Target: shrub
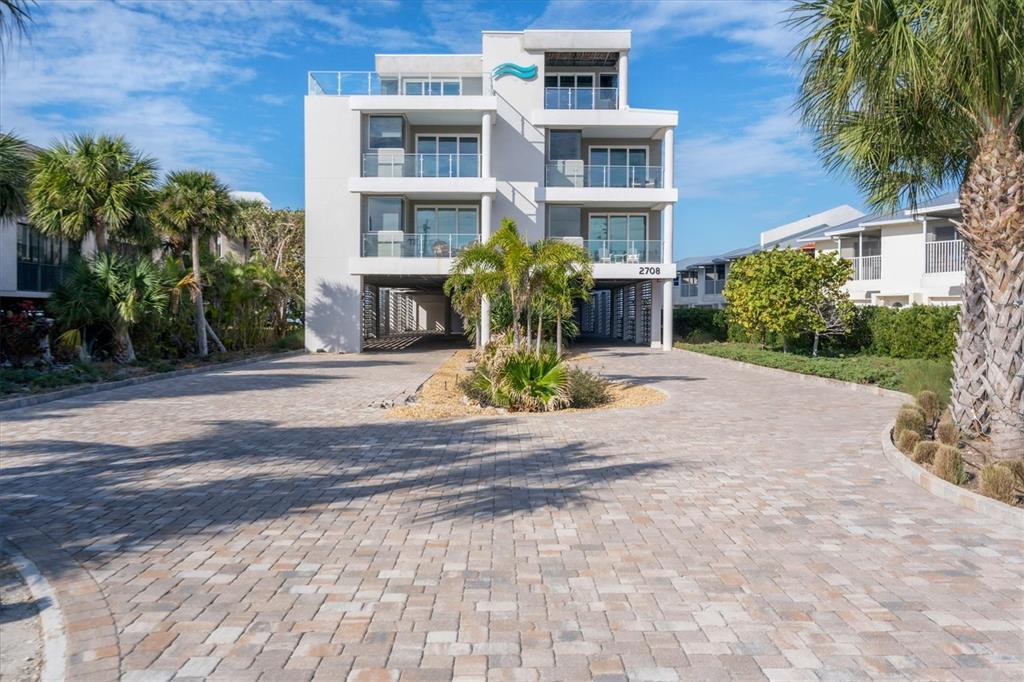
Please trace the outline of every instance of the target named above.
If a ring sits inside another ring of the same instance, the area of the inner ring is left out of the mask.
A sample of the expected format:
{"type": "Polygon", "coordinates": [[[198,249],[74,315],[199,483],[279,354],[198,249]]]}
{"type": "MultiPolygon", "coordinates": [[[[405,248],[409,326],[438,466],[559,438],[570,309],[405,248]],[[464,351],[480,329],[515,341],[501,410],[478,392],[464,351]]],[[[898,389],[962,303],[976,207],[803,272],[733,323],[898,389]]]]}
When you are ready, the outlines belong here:
{"type": "Polygon", "coordinates": [[[907,402],[909,403],[905,403],[901,406],[901,410],[911,410],[919,414],[921,417],[927,423],[928,418],[925,409],[915,402],[916,403],[911,403],[907,402]]]}
{"type": "Polygon", "coordinates": [[[924,411],[926,420],[931,423],[938,417],[942,409],[939,398],[935,392],[928,390],[923,390],[918,393],[916,398],[917,404],[924,411]]]}
{"type": "Polygon", "coordinates": [[[966,475],[964,471],[962,456],[958,448],[948,445],[940,445],[934,456],[933,465],[933,470],[936,476],[956,485],[960,485],[966,481],[966,475]]]}
{"type": "Polygon", "coordinates": [[[925,432],[925,420],[920,410],[911,408],[904,407],[899,412],[896,419],[894,431],[897,437],[904,431],[910,431],[915,433],[919,436],[923,436],[925,432]]]}
{"type": "Polygon", "coordinates": [[[596,407],[608,403],[611,399],[608,380],[577,367],[572,367],[568,372],[566,386],[566,392],[569,406],[575,408],[587,408],[596,407]]]}
{"type": "Polygon", "coordinates": [[[1015,459],[998,462],[1003,466],[1009,469],[1014,475],[1018,484],[1024,485],[1024,458],[1019,459],[1015,459]]]}
{"type": "Polygon", "coordinates": [[[960,432],[957,426],[950,421],[941,421],[936,428],[936,439],[943,444],[951,446],[957,446],[960,441],[960,432]]]}
{"type": "Polygon", "coordinates": [[[954,306],[948,307],[915,305],[907,308],[871,308],[864,311],[871,338],[871,352],[898,358],[949,359],[956,347],[957,319],[958,308],[954,306]]]}
{"type": "Polygon", "coordinates": [[[714,341],[725,341],[728,336],[728,324],[723,310],[694,308],[674,308],[673,313],[673,324],[675,335],[691,343],[704,343],[714,341]]]}
{"type": "Polygon", "coordinates": [[[934,441],[918,441],[912,452],[912,457],[913,461],[919,464],[932,464],[936,453],[941,444],[934,441]]]}
{"type": "Polygon", "coordinates": [[[896,444],[899,450],[905,454],[910,455],[915,451],[916,447],[921,439],[921,435],[913,430],[903,430],[896,436],[896,444]]]}
{"type": "Polygon", "coordinates": [[[1016,476],[1012,470],[1001,463],[987,464],[981,471],[979,489],[982,494],[1008,504],[1015,504],[1017,496],[1014,490],[1016,476]]]}
{"type": "Polygon", "coordinates": [[[49,322],[31,301],[22,301],[16,309],[6,311],[0,324],[0,357],[7,360],[16,367],[20,367],[40,357],[42,353],[42,344],[49,330],[49,322]]]}
{"type": "Polygon", "coordinates": [[[543,353],[539,356],[529,351],[517,351],[509,357],[498,375],[500,392],[507,396],[509,407],[526,411],[552,410],[565,405],[567,401],[566,391],[567,371],[565,363],[553,353],[543,353]]]}

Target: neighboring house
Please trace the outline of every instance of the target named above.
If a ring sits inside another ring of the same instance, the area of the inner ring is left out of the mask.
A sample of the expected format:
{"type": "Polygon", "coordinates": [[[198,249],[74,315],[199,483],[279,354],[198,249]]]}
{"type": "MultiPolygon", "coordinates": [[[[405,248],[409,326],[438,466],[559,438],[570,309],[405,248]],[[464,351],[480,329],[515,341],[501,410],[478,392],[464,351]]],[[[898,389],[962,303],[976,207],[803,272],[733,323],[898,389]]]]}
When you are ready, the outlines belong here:
{"type": "Polygon", "coordinates": [[[799,240],[804,236],[817,233],[832,226],[837,226],[862,216],[861,212],[847,205],[842,205],[762,232],[759,244],[734,250],[712,257],[687,258],[676,263],[678,273],[673,292],[674,305],[685,307],[720,308],[725,306],[723,292],[731,263],[747,255],[774,248],[803,248],[813,252],[815,246],[799,240]]]}
{"type": "Polygon", "coordinates": [[[863,215],[848,205],[764,232],[760,244],[709,258],[687,259],[678,262],[674,304],[689,307],[723,307],[724,299],[721,295],[731,262],[746,255],[773,248],[800,248],[816,253],[837,251],[853,264],[853,275],[846,288],[854,302],[863,305],[902,306],[914,304],[959,305],[964,278],[964,245],[953,223],[961,218],[957,193],[951,191],[917,207],[888,214],[863,215]],[[807,221],[821,223],[806,229],[807,221]]]}
{"type": "Polygon", "coordinates": [[[673,139],[678,112],[630,108],[628,95],[630,31],[528,31],[483,33],[480,55],[376,55],[375,73],[311,72],[305,105],[306,171],[306,345],[309,350],[360,351],[365,339],[407,332],[459,334],[462,324],[442,290],[454,257],[471,242],[488,239],[505,216],[513,219],[531,243],[546,237],[569,240],[586,248],[593,260],[596,285],[592,299],[577,312],[584,333],[671,349],[672,215],[677,196],[673,181],[673,139]]]}
{"type": "Polygon", "coordinates": [[[66,267],[72,258],[79,253],[80,247],[79,243],[64,239],[45,236],[29,224],[26,218],[20,217],[13,220],[0,220],[0,309],[5,309],[18,301],[27,300],[39,301],[49,297],[51,291],[63,278],[66,267]]]}

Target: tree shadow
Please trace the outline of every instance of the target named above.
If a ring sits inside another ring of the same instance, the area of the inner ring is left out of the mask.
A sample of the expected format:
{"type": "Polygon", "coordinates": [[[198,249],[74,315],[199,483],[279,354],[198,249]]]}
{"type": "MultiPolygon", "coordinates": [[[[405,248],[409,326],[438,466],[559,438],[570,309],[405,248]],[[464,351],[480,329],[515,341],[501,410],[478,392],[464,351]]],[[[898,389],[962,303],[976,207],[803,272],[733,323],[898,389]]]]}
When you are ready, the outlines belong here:
{"type": "MultiPolygon", "coordinates": [[[[101,563],[123,553],[144,551],[164,542],[175,547],[188,540],[222,538],[234,528],[271,522],[302,512],[302,534],[338,533],[353,528],[352,513],[363,514],[376,507],[397,527],[463,519],[482,523],[521,513],[587,504],[589,489],[670,467],[669,462],[612,459],[613,447],[573,440],[551,448],[550,440],[516,432],[513,420],[494,418],[451,423],[367,423],[339,426],[294,426],[265,421],[213,421],[202,435],[143,446],[116,445],[59,438],[7,446],[11,464],[0,471],[0,504],[11,516],[49,535],[78,562],[101,563]]],[[[248,541],[270,545],[275,538],[246,536],[248,541]]]]}

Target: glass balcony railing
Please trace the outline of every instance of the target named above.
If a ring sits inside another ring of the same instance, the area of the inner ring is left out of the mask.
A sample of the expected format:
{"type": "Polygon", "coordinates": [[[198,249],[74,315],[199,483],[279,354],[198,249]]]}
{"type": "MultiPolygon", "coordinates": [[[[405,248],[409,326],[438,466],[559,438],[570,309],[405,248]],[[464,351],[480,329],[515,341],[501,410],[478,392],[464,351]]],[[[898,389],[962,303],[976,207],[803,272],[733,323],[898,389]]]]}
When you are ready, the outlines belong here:
{"type": "Polygon", "coordinates": [[[545,87],[544,109],[557,109],[612,110],[618,108],[618,89],[614,87],[545,87]]]}
{"type": "Polygon", "coordinates": [[[581,162],[569,160],[547,164],[545,171],[545,186],[552,187],[606,188],[610,187],[633,188],[662,188],[662,168],[658,166],[594,165],[586,165],[581,162]]]}
{"type": "Polygon", "coordinates": [[[479,239],[478,234],[450,234],[418,233],[412,234],[384,231],[385,232],[363,233],[361,251],[362,257],[440,258],[451,258],[456,256],[465,248],[479,239]]]}
{"type": "Polygon", "coordinates": [[[662,243],[658,240],[613,240],[583,240],[583,245],[590,255],[593,262],[598,263],[661,263],[662,243]]]}
{"type": "Polygon", "coordinates": [[[408,74],[384,74],[362,71],[309,71],[308,76],[308,94],[341,96],[366,95],[447,96],[477,96],[492,94],[490,77],[482,73],[451,74],[412,73],[408,74]]]}
{"type": "Polygon", "coordinates": [[[46,292],[51,291],[63,281],[68,266],[61,264],[48,264],[19,260],[16,265],[17,290],[27,291],[46,292]]]}
{"type": "Polygon", "coordinates": [[[406,153],[401,150],[386,149],[363,154],[361,172],[363,177],[480,177],[480,154],[420,154],[406,153]]]}

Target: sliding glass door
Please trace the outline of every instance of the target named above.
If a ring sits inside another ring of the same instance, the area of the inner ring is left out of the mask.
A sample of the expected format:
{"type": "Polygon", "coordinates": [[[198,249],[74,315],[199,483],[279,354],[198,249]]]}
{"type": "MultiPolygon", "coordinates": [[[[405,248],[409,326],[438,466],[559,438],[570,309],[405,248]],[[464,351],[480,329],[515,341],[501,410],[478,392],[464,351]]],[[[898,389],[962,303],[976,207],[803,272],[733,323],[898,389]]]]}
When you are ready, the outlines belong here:
{"type": "Polygon", "coordinates": [[[624,187],[643,186],[647,179],[647,149],[641,147],[637,148],[621,147],[591,147],[588,176],[589,187],[624,187]]]}
{"type": "Polygon", "coordinates": [[[479,139],[475,136],[461,136],[419,135],[417,139],[417,161],[419,166],[417,176],[422,177],[479,177],[479,139]]]}
{"type": "Polygon", "coordinates": [[[646,250],[647,216],[642,214],[592,214],[589,219],[588,232],[589,249],[596,260],[600,262],[624,262],[640,256],[646,250]]]}

